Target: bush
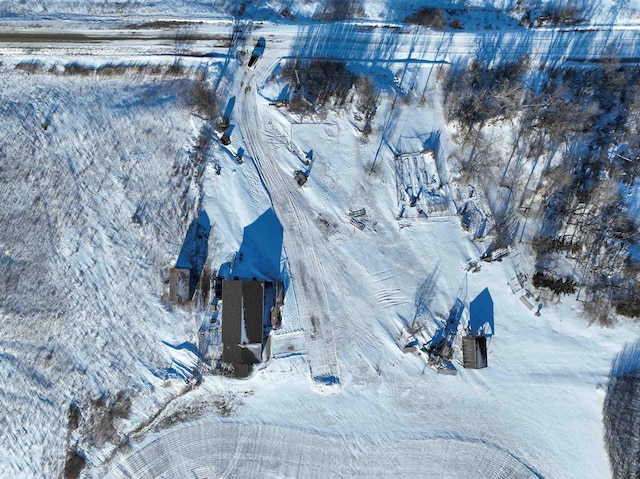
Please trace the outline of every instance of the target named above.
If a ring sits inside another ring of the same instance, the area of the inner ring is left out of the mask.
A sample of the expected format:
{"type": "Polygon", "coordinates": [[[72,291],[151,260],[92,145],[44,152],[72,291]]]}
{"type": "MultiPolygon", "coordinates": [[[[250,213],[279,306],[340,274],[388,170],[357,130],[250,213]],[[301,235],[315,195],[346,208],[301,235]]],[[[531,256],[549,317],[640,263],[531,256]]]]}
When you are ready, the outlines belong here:
{"type": "Polygon", "coordinates": [[[538,255],[554,252],[567,251],[574,254],[579,252],[583,246],[579,243],[575,243],[571,240],[567,241],[565,238],[547,237],[539,237],[533,239],[532,244],[533,248],[538,255]]]}
{"type": "Polygon", "coordinates": [[[625,316],[632,318],[640,318],[640,304],[637,297],[631,298],[626,298],[619,300],[615,302],[615,310],[617,314],[625,316]]]}
{"type": "Polygon", "coordinates": [[[444,101],[448,121],[456,120],[468,129],[489,120],[508,118],[512,116],[514,110],[521,104],[524,93],[524,86],[521,78],[528,68],[529,63],[527,56],[522,56],[517,61],[503,63],[491,67],[475,60],[469,67],[462,69],[451,69],[444,85],[444,101]]]}
{"type": "Polygon", "coordinates": [[[363,15],[364,11],[361,2],[357,0],[328,0],[325,4],[315,16],[316,20],[325,21],[338,21],[352,18],[363,15]]]}
{"type": "Polygon", "coordinates": [[[534,23],[535,26],[551,25],[558,26],[562,25],[567,26],[577,25],[586,21],[586,19],[581,16],[581,10],[576,5],[568,4],[558,8],[551,8],[546,10],[542,14],[535,18],[534,23]]]}
{"type": "Polygon", "coordinates": [[[616,313],[631,318],[640,318],[640,301],[637,299],[640,298],[640,287],[637,275],[631,275],[627,274],[626,279],[614,292],[613,303],[616,313]]]}
{"type": "Polygon", "coordinates": [[[443,30],[446,26],[446,18],[444,13],[440,9],[433,7],[422,7],[412,15],[405,18],[405,22],[408,23],[418,25],[436,30],[443,30]]]}
{"type": "Polygon", "coordinates": [[[343,106],[347,102],[348,96],[358,77],[347,68],[345,62],[328,60],[320,60],[302,61],[298,59],[285,63],[282,68],[282,75],[290,84],[295,86],[294,90],[298,90],[297,95],[293,95],[290,101],[289,108],[295,111],[297,106],[301,111],[307,111],[320,108],[329,103],[339,106],[343,106]],[[298,77],[300,82],[298,86],[298,77]]]}
{"type": "Polygon", "coordinates": [[[371,119],[375,114],[377,107],[377,100],[378,98],[373,81],[370,77],[362,75],[357,78],[355,85],[356,92],[358,93],[358,99],[356,107],[367,119],[371,119]]]}
{"type": "Polygon", "coordinates": [[[451,20],[449,24],[451,28],[459,30],[465,29],[462,23],[458,18],[455,18],[451,20]]]}
{"type": "Polygon", "coordinates": [[[533,277],[532,280],[534,287],[539,288],[546,288],[557,294],[575,294],[577,285],[571,278],[556,279],[541,272],[536,272],[533,277]]]}
{"type": "Polygon", "coordinates": [[[208,90],[203,82],[194,82],[190,91],[190,105],[195,109],[196,114],[207,120],[212,118],[217,113],[217,104],[211,92],[208,90]]]}

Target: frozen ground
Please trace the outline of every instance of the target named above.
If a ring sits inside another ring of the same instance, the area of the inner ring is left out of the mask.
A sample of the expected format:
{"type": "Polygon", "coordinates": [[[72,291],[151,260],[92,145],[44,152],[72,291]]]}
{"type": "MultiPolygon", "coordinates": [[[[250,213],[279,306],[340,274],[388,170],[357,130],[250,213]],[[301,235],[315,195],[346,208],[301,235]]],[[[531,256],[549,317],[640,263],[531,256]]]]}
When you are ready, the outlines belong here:
{"type": "MultiPolygon", "coordinates": [[[[280,0],[258,0],[239,2],[232,0],[168,0],[164,1],[150,0],[41,0],[37,2],[25,2],[21,0],[4,0],[0,6],[0,14],[16,16],[34,17],[59,16],[66,19],[72,18],[79,14],[115,17],[125,15],[143,15],[155,17],[200,17],[231,15],[282,21],[305,20],[326,16],[328,2],[280,0]]],[[[447,8],[462,20],[463,24],[483,28],[500,20],[500,26],[517,23],[523,15],[526,8],[536,11],[543,11],[548,4],[556,8],[568,5],[575,5],[584,12],[584,16],[590,24],[608,25],[614,22],[623,24],[638,22],[640,5],[637,0],[618,2],[611,0],[597,0],[578,2],[554,2],[547,0],[520,2],[502,0],[488,3],[477,0],[462,1],[433,1],[429,5],[447,8]]],[[[352,0],[353,11],[358,17],[367,19],[400,21],[424,4],[421,0],[352,0]]]]}
{"type": "Polygon", "coordinates": [[[264,424],[236,423],[225,421],[202,421],[190,426],[182,427],[162,436],[122,462],[109,477],[127,478],[186,477],[204,478],[213,477],[303,477],[308,478],[345,477],[388,477],[399,474],[415,474],[416,470],[428,474],[438,471],[439,477],[487,477],[511,479],[539,477],[535,472],[498,446],[475,439],[440,437],[438,433],[422,432],[408,433],[403,438],[390,440],[389,434],[358,434],[328,430],[316,431],[264,424]]]}
{"type": "MultiPolygon", "coordinates": [[[[88,462],[83,477],[380,477],[417,472],[429,477],[607,477],[610,473],[603,440],[602,407],[612,359],[640,333],[639,325],[623,321],[610,330],[588,325],[575,298],[544,304],[538,318],[507,285],[520,272],[534,269],[526,245],[475,273],[467,272],[467,263],[483,254],[489,242],[473,241],[455,216],[398,218],[401,211],[393,153],[435,149],[443,195],[455,200],[467,195],[447,160],[452,151],[451,133],[443,122],[434,64],[467,58],[478,50],[506,57],[528,49],[540,62],[592,56],[612,43],[625,56],[633,58],[639,48],[635,29],[579,34],[554,31],[481,36],[476,32],[446,33],[340,25],[266,25],[246,37],[214,47],[217,58],[182,57],[175,44],[153,43],[153,56],[145,54],[147,43],[117,44],[105,40],[92,58],[69,43],[35,51],[9,45],[3,58],[0,162],[0,278],[2,282],[0,356],[2,431],[0,435],[0,477],[60,477],[68,450],[77,450],[88,462]],[[278,356],[246,382],[207,375],[198,387],[185,384],[196,362],[198,308],[175,309],[166,303],[168,269],[177,258],[188,227],[201,206],[210,220],[209,259],[214,268],[230,260],[241,244],[243,231],[272,206],[284,228],[283,255],[292,274],[281,332],[273,339],[278,356]],[[342,112],[298,119],[268,105],[285,87],[272,74],[291,52],[312,56],[345,57],[355,69],[374,75],[383,92],[370,139],[365,143],[353,114],[342,112]],[[488,370],[462,370],[459,346],[453,360],[458,376],[436,375],[421,355],[401,353],[412,332],[424,341],[435,335],[457,297],[464,302],[463,327],[468,322],[468,305],[487,288],[493,304],[488,370]],[[194,162],[194,149],[204,123],[192,105],[191,87],[202,75],[224,102],[236,97],[230,115],[234,127],[229,148],[212,141],[202,163],[194,162]],[[184,79],[134,70],[113,76],[64,74],[61,65],[78,60],[96,65],[132,58],[144,64],[171,65],[176,57],[199,68],[184,79]],[[300,189],[292,178],[310,149],[314,158],[308,182],[300,189]],[[265,53],[253,71],[246,68],[246,59],[260,35],[268,39],[265,53]],[[366,207],[362,230],[350,223],[349,211],[366,207]],[[32,73],[13,67],[33,59],[47,66],[32,73]],[[395,99],[400,92],[413,91],[414,100],[405,104],[395,99]],[[232,158],[241,146],[247,152],[243,165],[232,158]]],[[[176,15],[207,10],[209,3],[167,4],[176,15]]],[[[231,23],[213,23],[208,32],[230,38],[231,23]]],[[[79,4],[63,1],[46,5],[52,11],[68,12],[79,4]]],[[[88,15],[117,5],[84,3],[88,15]]],[[[153,5],[138,1],[138,14],[149,14],[153,5]]],[[[19,2],[5,4],[7,12],[18,13],[19,2]]],[[[203,44],[187,43],[182,54],[203,44]]]]}

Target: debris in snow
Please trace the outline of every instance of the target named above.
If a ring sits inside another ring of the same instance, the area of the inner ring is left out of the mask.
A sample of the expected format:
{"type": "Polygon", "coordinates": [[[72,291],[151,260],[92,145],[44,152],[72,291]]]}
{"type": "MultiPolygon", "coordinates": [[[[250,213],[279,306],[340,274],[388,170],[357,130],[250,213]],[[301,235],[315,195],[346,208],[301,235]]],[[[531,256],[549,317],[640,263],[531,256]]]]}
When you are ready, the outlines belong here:
{"type": "Polygon", "coordinates": [[[351,218],[350,221],[351,224],[360,230],[364,230],[366,226],[364,222],[360,220],[355,218],[351,218]]]}

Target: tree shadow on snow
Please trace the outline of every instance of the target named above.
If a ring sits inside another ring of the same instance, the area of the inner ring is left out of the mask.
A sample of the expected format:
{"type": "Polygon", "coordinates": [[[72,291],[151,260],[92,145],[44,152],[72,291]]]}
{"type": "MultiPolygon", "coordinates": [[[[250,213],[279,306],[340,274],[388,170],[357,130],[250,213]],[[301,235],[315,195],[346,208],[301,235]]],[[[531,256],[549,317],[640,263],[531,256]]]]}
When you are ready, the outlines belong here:
{"type": "Polygon", "coordinates": [[[610,377],[614,378],[631,375],[640,378],[640,341],[637,341],[632,344],[626,344],[622,351],[618,354],[616,356],[612,362],[610,377]]]}
{"type": "Polygon", "coordinates": [[[464,303],[457,297],[453,306],[450,310],[446,322],[440,324],[439,328],[437,329],[429,343],[432,347],[436,348],[444,343],[448,344],[450,346],[453,344],[462,316],[464,309],[464,303]]]}
{"type": "Polygon", "coordinates": [[[223,115],[225,119],[230,119],[236,102],[236,97],[234,96],[229,99],[223,115]]]}
{"type": "Polygon", "coordinates": [[[202,210],[199,215],[190,225],[187,231],[176,265],[179,268],[190,268],[190,286],[189,297],[192,297],[199,282],[208,254],[208,239],[211,228],[210,220],[206,212],[202,210]]]}
{"type": "Polygon", "coordinates": [[[613,477],[638,477],[640,471],[640,340],[628,345],[613,359],[603,410],[604,439],[609,456],[613,477]]]}

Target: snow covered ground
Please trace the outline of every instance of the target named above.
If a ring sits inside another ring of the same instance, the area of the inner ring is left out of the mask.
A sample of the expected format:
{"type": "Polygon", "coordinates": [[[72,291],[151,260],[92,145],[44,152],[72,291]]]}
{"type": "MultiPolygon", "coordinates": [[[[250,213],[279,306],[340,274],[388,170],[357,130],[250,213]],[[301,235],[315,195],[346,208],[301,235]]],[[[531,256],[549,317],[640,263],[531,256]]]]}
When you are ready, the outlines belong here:
{"type": "MultiPolygon", "coordinates": [[[[210,35],[203,40],[176,42],[174,37],[118,43],[105,38],[96,48],[63,40],[41,49],[3,43],[0,163],[0,276],[1,282],[0,388],[0,477],[61,477],[68,451],[76,451],[87,461],[82,477],[375,477],[419,473],[429,477],[608,477],[610,473],[603,440],[602,407],[612,358],[640,333],[638,324],[622,321],[610,330],[588,325],[575,298],[543,303],[537,317],[508,286],[517,274],[534,270],[530,251],[522,244],[500,262],[482,263],[479,272],[468,272],[468,263],[484,253],[490,240],[474,241],[452,213],[428,218],[401,214],[394,153],[434,149],[443,198],[459,201],[469,195],[448,159],[454,150],[450,131],[442,117],[436,65],[469,58],[478,51],[505,58],[527,51],[539,61],[583,60],[616,44],[621,57],[638,58],[638,34],[634,27],[603,32],[517,31],[488,35],[484,31],[432,32],[407,27],[379,28],[354,24],[255,24],[244,38],[231,38],[233,22],[210,8],[211,2],[165,3],[137,2],[134,12],[140,18],[157,13],[210,21],[193,28],[210,35]],[[283,313],[283,329],[274,336],[275,359],[247,381],[206,375],[197,387],[189,380],[197,361],[198,304],[180,309],[168,305],[168,269],[178,258],[189,224],[204,211],[211,223],[208,260],[214,269],[231,259],[242,243],[244,229],[272,207],[284,229],[282,258],[292,276],[283,313]],[[277,74],[282,60],[293,55],[345,58],[354,70],[373,75],[382,95],[370,138],[363,142],[359,121],[347,110],[300,118],[270,105],[286,87],[277,74]],[[469,323],[469,304],[487,289],[493,302],[487,370],[463,370],[459,343],[454,344],[457,376],[440,375],[428,366],[423,354],[401,352],[413,336],[425,342],[438,333],[457,297],[465,304],[461,328],[469,323]],[[219,95],[224,106],[233,97],[231,146],[212,141],[200,163],[195,152],[204,124],[192,101],[192,87],[202,79],[219,95]],[[126,62],[159,67],[159,71],[126,69],[113,75],[65,72],[64,64],[110,65],[126,62]],[[308,182],[300,188],[292,178],[311,149],[314,153],[308,182]],[[266,38],[266,50],[252,70],[245,63],[259,37],[266,38]],[[178,57],[187,71],[186,78],[173,77],[167,70],[178,57]],[[367,211],[357,228],[348,213],[363,208],[367,211]],[[211,39],[213,56],[198,57],[211,39]],[[246,152],[242,165],[233,160],[240,147],[246,152]],[[31,69],[23,65],[34,60],[45,66],[31,69]]],[[[41,13],[120,14],[121,3],[45,1],[41,13]]],[[[386,18],[380,3],[366,2],[365,10],[371,19],[386,18]]],[[[21,2],[5,2],[6,14],[26,14],[21,2]]],[[[30,29],[23,18],[4,17],[1,24],[30,29]]],[[[295,12],[311,16],[311,1],[295,12]]],[[[51,27],[64,32],[65,24],[54,17],[51,27]]],[[[108,25],[96,17],[91,28],[108,25]]]]}

